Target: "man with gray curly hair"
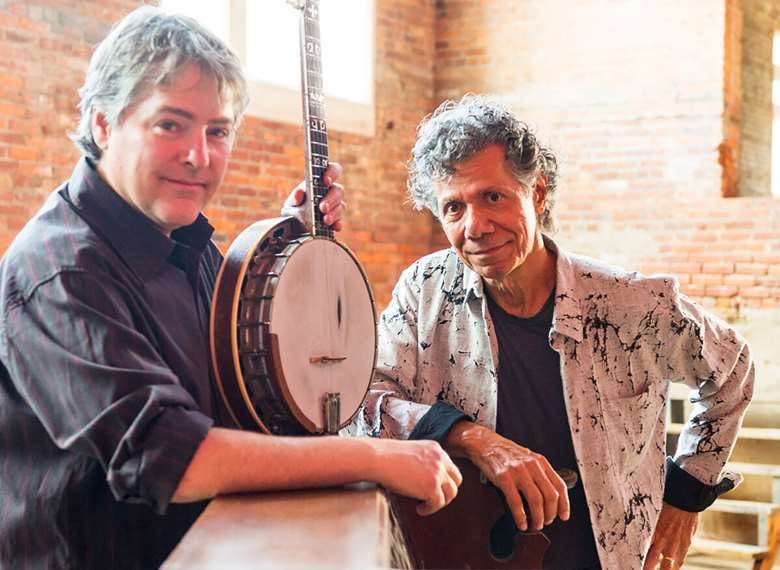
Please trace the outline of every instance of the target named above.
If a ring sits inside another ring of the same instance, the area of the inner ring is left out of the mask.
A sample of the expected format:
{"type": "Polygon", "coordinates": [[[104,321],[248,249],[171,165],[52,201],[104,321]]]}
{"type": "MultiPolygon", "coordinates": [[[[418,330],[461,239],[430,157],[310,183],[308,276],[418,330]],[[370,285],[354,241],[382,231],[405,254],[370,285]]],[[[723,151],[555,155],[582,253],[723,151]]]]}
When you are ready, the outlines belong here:
{"type": "MultiPolygon", "coordinates": [[[[204,507],[204,501],[218,494],[254,490],[323,486],[369,479],[425,502],[421,509],[435,512],[454,497],[461,474],[436,442],[397,442],[333,437],[286,438],[232,430],[210,377],[208,325],[211,297],[222,256],[210,238],[213,230],[201,212],[221,184],[248,97],[238,59],[222,42],[192,20],[145,6],[119,22],[94,52],[81,93],[81,120],[73,137],[83,153],[69,180],[57,189],[13,241],[0,266],[0,568],[148,569],[158,567],[204,507]]],[[[331,189],[323,202],[324,223],[341,226],[343,189],[335,182],[341,168],[333,164],[324,176],[331,189]]]]}
{"type": "Polygon", "coordinates": [[[521,121],[500,105],[476,94],[455,101],[446,101],[420,125],[410,164],[409,196],[418,208],[428,208],[439,220],[452,248],[423,257],[404,271],[381,318],[377,371],[362,417],[370,434],[398,438],[438,440],[452,456],[468,458],[503,493],[518,529],[544,531],[552,543],[544,558],[544,569],[619,569],[680,568],[702,510],[741,480],[739,474],[722,473],[753,390],[754,370],[746,342],[731,328],[690,301],[670,276],[644,276],[561,250],[548,235],[553,228],[552,206],[558,179],[556,158],[521,121]],[[671,380],[689,385],[695,406],[673,459],[664,457],[667,391],[671,380]],[[561,476],[565,469],[575,483],[569,491],[561,476]]]}

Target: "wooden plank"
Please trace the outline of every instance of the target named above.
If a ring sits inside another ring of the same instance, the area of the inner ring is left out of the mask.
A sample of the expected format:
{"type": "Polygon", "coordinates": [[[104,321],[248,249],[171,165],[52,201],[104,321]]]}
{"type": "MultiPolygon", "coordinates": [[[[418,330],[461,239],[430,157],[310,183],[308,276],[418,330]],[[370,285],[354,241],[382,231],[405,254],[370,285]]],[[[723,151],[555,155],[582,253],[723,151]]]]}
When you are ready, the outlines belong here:
{"type": "Polygon", "coordinates": [[[715,540],[694,537],[689,552],[693,556],[701,553],[721,557],[748,560],[762,560],[768,555],[768,549],[767,547],[715,540]]]}
{"type": "Polygon", "coordinates": [[[758,570],[771,570],[778,555],[778,549],[780,549],[780,513],[776,513],[769,518],[768,531],[768,554],[761,564],[758,570]]]}
{"type": "Polygon", "coordinates": [[[306,568],[358,570],[390,566],[390,527],[387,501],[383,491],[373,485],[361,484],[342,488],[234,495],[215,498],[209,505],[163,565],[163,570],[195,570],[302,569],[306,568]]]}
{"type": "Polygon", "coordinates": [[[750,501],[722,499],[718,499],[707,509],[710,510],[739,514],[754,515],[763,515],[768,516],[780,511],[780,505],[766,502],[750,501]]]}
{"type": "Polygon", "coordinates": [[[780,465],[742,462],[729,462],[726,469],[731,470],[747,475],[751,475],[771,477],[780,477],[780,465]]]}

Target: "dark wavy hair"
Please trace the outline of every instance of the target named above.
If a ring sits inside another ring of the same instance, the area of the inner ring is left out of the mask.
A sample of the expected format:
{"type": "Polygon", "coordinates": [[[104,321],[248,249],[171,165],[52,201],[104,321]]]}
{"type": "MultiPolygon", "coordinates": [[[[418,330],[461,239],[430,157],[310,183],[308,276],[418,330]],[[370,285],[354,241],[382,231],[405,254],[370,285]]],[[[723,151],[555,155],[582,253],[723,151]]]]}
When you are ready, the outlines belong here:
{"type": "Polygon", "coordinates": [[[542,229],[549,232],[556,228],[552,212],[558,177],[558,165],[556,157],[550,149],[541,145],[528,126],[499,104],[481,95],[467,94],[459,101],[446,100],[418,126],[417,137],[408,166],[409,170],[408,192],[416,209],[428,208],[437,218],[439,214],[433,186],[435,182],[446,180],[454,174],[456,165],[470,158],[491,144],[498,144],[504,148],[507,164],[521,186],[527,190],[532,190],[539,176],[543,176],[546,184],[546,195],[545,208],[538,218],[542,229]]]}

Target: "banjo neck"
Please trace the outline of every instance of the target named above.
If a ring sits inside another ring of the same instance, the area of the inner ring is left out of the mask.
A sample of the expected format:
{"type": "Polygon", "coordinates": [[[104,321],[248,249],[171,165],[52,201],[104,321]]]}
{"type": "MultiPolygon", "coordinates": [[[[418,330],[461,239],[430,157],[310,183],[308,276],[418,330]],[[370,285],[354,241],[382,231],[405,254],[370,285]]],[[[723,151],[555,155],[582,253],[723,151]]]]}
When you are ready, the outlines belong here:
{"type": "Polygon", "coordinates": [[[328,148],[327,125],[325,119],[325,99],[322,86],[322,73],[321,42],[319,20],[319,0],[299,0],[296,4],[300,11],[301,64],[306,173],[305,177],[307,204],[306,216],[313,236],[334,239],[333,229],[324,223],[324,217],[319,207],[321,201],[329,190],[324,183],[322,177],[328,165],[328,148]]]}

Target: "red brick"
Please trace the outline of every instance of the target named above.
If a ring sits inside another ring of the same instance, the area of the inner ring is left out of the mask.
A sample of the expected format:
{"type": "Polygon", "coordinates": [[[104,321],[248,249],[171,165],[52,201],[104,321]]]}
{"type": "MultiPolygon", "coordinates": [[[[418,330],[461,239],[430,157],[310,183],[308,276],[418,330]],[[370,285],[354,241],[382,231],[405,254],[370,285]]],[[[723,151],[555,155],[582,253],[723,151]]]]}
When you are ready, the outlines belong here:
{"type": "Polygon", "coordinates": [[[769,296],[770,292],[771,292],[770,288],[761,286],[752,287],[740,288],[739,293],[742,297],[747,298],[754,298],[761,299],[769,296]]]}
{"type": "Polygon", "coordinates": [[[701,274],[691,275],[691,281],[693,284],[709,286],[710,285],[721,285],[724,281],[724,277],[721,275],[701,274]]]}
{"type": "Polygon", "coordinates": [[[738,291],[736,286],[730,285],[705,285],[705,291],[706,295],[714,297],[732,297],[737,295],[738,291]]]}
{"type": "Polygon", "coordinates": [[[735,267],[733,263],[704,263],[702,269],[704,273],[718,274],[727,275],[733,273],[735,267]]]}
{"type": "Polygon", "coordinates": [[[736,273],[747,274],[760,275],[767,274],[768,270],[768,265],[760,263],[737,263],[735,266],[736,273]]]}
{"type": "Polygon", "coordinates": [[[755,285],[757,281],[756,275],[740,274],[725,275],[722,282],[727,285],[732,285],[742,287],[755,285]]]}

